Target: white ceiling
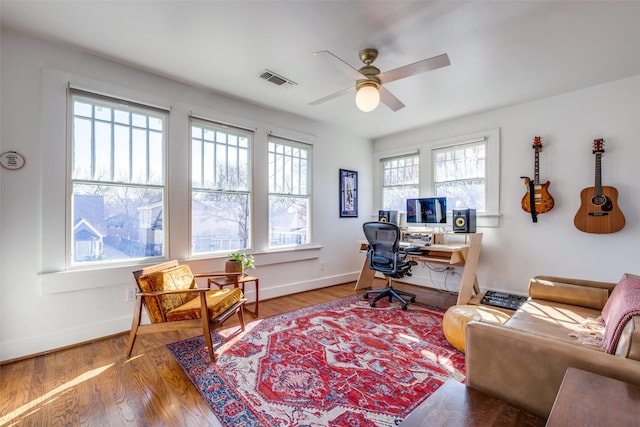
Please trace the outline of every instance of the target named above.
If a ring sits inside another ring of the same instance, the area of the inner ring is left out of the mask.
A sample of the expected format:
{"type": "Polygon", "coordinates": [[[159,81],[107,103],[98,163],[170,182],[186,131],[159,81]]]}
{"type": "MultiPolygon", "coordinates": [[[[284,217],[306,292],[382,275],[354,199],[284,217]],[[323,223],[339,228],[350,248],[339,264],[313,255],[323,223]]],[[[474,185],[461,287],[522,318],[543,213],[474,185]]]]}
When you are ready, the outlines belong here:
{"type": "Polygon", "coordinates": [[[291,0],[235,1],[28,1],[0,0],[1,26],[72,45],[107,58],[260,105],[302,115],[346,129],[349,133],[373,138],[448,119],[536,99],[640,74],[640,1],[468,1],[295,1],[291,0]],[[312,52],[328,50],[359,69],[358,50],[372,46],[381,51],[375,65],[384,71],[447,52],[452,65],[384,85],[407,106],[394,113],[382,104],[371,114],[357,111],[352,93],[313,107],[310,102],[355,84],[354,80],[312,52]],[[296,82],[295,86],[279,87],[258,78],[265,68],[296,82]]]}

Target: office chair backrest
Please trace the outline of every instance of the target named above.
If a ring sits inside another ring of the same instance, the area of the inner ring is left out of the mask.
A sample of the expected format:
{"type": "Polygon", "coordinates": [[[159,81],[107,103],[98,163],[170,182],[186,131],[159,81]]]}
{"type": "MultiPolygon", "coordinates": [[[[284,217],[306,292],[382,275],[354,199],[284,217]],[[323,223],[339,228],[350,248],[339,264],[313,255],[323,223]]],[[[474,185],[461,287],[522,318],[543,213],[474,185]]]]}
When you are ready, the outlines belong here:
{"type": "Polygon", "coordinates": [[[400,230],[398,226],[392,223],[374,222],[368,222],[363,224],[363,229],[369,245],[368,256],[370,261],[369,265],[371,269],[379,271],[385,274],[395,274],[397,271],[400,234],[400,230]]]}

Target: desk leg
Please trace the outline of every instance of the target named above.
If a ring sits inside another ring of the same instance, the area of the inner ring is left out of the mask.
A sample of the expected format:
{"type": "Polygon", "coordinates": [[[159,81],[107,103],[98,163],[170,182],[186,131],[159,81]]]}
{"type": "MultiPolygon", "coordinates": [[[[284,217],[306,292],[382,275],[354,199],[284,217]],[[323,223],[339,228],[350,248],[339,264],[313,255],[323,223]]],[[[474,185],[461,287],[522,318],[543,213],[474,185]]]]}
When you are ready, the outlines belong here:
{"type": "Polygon", "coordinates": [[[362,268],[355,286],[354,290],[364,289],[367,288],[371,288],[375,275],[375,271],[369,268],[369,260],[367,255],[364,260],[362,268]]]}
{"type": "Polygon", "coordinates": [[[469,235],[469,246],[461,280],[459,292],[458,294],[457,305],[462,305],[467,304],[472,297],[472,292],[480,293],[476,275],[482,238],[482,233],[474,233],[469,235]]]}

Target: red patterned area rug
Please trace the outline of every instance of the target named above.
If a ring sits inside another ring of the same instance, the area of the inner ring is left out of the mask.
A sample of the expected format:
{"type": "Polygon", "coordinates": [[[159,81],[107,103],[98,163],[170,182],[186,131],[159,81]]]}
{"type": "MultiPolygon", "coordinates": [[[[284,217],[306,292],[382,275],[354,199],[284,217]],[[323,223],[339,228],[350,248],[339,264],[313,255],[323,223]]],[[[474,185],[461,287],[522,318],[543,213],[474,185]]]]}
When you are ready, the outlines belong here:
{"type": "Polygon", "coordinates": [[[442,309],[417,303],[410,304],[406,312],[397,304],[380,301],[374,309],[358,295],[251,322],[242,333],[237,326],[215,333],[218,362],[212,365],[202,335],[167,345],[171,352],[224,426],[395,426],[449,378],[464,381],[464,354],[449,346],[442,333],[442,309]]]}

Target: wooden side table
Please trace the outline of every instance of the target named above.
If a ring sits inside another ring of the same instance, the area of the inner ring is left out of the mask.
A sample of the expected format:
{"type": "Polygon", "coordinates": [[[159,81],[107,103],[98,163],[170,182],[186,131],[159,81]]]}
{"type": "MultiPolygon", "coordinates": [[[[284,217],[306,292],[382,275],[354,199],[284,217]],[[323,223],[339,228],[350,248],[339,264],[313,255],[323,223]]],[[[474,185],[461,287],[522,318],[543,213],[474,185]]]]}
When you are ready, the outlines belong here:
{"type": "Polygon", "coordinates": [[[482,392],[471,388],[454,380],[448,380],[423,403],[414,410],[401,422],[400,427],[421,427],[425,426],[438,427],[543,427],[545,420],[482,392]]]}
{"type": "Polygon", "coordinates": [[[258,317],[259,303],[259,280],[256,276],[245,275],[237,277],[237,283],[235,278],[230,278],[226,276],[222,276],[208,279],[209,286],[213,284],[214,285],[221,289],[226,286],[240,286],[244,295],[245,292],[245,284],[249,283],[254,282],[255,286],[255,303],[254,311],[247,309],[245,304],[245,310],[252,314],[256,318],[258,317]]]}
{"type": "Polygon", "coordinates": [[[640,418],[640,386],[631,384],[615,379],[575,368],[569,367],[566,372],[547,421],[546,427],[585,426],[598,427],[638,425],[640,418]]]}

